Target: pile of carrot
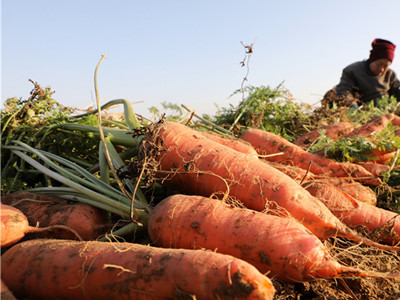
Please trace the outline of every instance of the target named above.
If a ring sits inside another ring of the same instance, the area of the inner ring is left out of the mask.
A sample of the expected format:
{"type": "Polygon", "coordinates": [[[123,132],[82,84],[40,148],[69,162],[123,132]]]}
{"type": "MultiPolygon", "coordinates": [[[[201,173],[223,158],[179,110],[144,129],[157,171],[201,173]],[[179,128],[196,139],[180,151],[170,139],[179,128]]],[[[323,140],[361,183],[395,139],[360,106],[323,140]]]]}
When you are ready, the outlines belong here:
{"type": "Polygon", "coordinates": [[[178,123],[172,122],[160,123],[155,132],[156,138],[152,136],[144,139],[140,155],[147,158],[146,150],[159,154],[155,161],[159,170],[158,175],[162,183],[179,192],[194,195],[215,196],[221,199],[233,198],[239,201],[248,208],[258,211],[266,211],[272,214],[291,216],[298,220],[319,238],[323,239],[338,236],[386,250],[396,250],[400,249],[376,243],[361,236],[338,219],[320,200],[309,193],[297,182],[268,164],[262,162],[257,158],[235,150],[225,145],[212,141],[194,130],[178,123]],[[162,140],[162,149],[153,150],[161,146],[154,144],[154,140],[162,140]]]}
{"type": "MultiPolygon", "coordinates": [[[[323,131],[311,132],[292,143],[277,135],[257,129],[247,129],[237,138],[229,138],[216,134],[198,131],[179,123],[165,121],[152,126],[153,130],[142,139],[138,156],[143,168],[155,170],[156,180],[176,193],[155,204],[146,223],[152,246],[147,246],[127,242],[95,241],[110,229],[109,221],[102,211],[89,205],[68,202],[55,197],[23,192],[3,196],[1,206],[1,247],[5,250],[1,257],[2,283],[17,297],[35,299],[273,299],[275,292],[272,278],[286,282],[312,281],[316,278],[359,277],[399,279],[400,273],[378,272],[345,265],[337,261],[323,244],[323,240],[338,237],[387,251],[400,251],[400,220],[397,214],[377,207],[376,193],[370,188],[382,185],[381,174],[389,166],[372,162],[363,164],[343,163],[305,151],[303,147],[315,140],[323,131]],[[370,232],[371,240],[356,231],[361,227],[370,232]],[[29,237],[39,231],[49,234],[29,237]]],[[[335,139],[382,130],[391,122],[399,127],[400,120],[391,113],[379,117],[358,128],[353,128],[350,122],[322,127],[326,135],[335,139]]]]}

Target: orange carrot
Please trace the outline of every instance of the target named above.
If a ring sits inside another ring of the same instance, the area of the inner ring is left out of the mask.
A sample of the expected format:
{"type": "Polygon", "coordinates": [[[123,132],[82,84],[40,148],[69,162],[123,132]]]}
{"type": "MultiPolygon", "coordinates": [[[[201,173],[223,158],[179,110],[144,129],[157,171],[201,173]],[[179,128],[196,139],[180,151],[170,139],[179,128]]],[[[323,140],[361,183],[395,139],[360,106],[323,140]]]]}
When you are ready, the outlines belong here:
{"type": "MultiPolygon", "coordinates": [[[[214,141],[221,144],[229,147],[240,152],[251,155],[258,158],[259,156],[257,152],[250,143],[238,138],[231,138],[220,135],[218,135],[215,133],[206,132],[202,132],[202,134],[214,141]]],[[[267,163],[290,177],[295,180],[308,180],[314,177],[315,175],[307,171],[302,169],[295,166],[290,166],[268,161],[266,160],[261,160],[266,163],[267,163]]]]}
{"type": "Polygon", "coordinates": [[[327,177],[336,177],[349,178],[368,184],[376,186],[382,184],[381,180],[366,170],[361,166],[353,163],[337,162],[331,159],[307,152],[300,147],[275,134],[257,129],[248,129],[242,133],[241,138],[251,143],[256,150],[261,155],[284,152],[282,155],[271,156],[267,158],[268,160],[290,165],[294,165],[306,170],[310,170],[314,175],[324,175],[327,177]]]}
{"type": "Polygon", "coordinates": [[[271,281],[253,266],[242,260],[230,256],[202,250],[167,249],[129,243],[110,243],[93,241],[85,242],[61,240],[31,240],[16,245],[8,250],[1,258],[2,268],[7,271],[2,272],[2,278],[17,297],[29,297],[29,299],[134,299],[142,300],[149,299],[272,299],[275,291],[271,281]]]}
{"type": "Polygon", "coordinates": [[[276,276],[279,280],[296,282],[320,278],[332,278],[342,276],[377,277],[385,277],[385,274],[364,271],[354,268],[341,265],[331,257],[321,241],[300,223],[292,218],[284,218],[253,211],[248,209],[233,207],[221,201],[199,196],[173,195],[161,201],[150,213],[148,229],[151,238],[155,244],[164,247],[195,249],[203,248],[213,250],[240,258],[252,264],[262,273],[269,272],[270,276],[276,276]]]}
{"type": "Polygon", "coordinates": [[[373,133],[379,133],[390,123],[391,123],[395,116],[395,115],[391,113],[387,113],[389,114],[380,115],[370,120],[366,123],[358,127],[343,137],[352,137],[358,135],[369,135],[373,133]]]}
{"type": "MultiPolygon", "coordinates": [[[[388,124],[393,123],[393,121],[396,116],[391,113],[387,113],[389,114],[380,115],[372,119],[363,125],[362,125],[343,137],[363,136],[364,139],[371,140],[373,141],[374,137],[372,134],[378,134],[386,128],[388,124]]],[[[381,150],[377,149],[373,149],[369,154],[369,156],[373,157],[372,161],[373,160],[380,163],[388,163],[393,155],[388,154],[396,149],[383,149],[381,150]]]]}
{"type": "Polygon", "coordinates": [[[12,246],[25,236],[25,234],[33,232],[38,232],[56,229],[56,228],[71,231],[80,239],[79,235],[72,229],[62,225],[56,225],[49,227],[40,228],[29,226],[28,221],[25,215],[19,210],[13,207],[4,204],[0,204],[0,215],[1,231],[0,242],[1,248],[12,246]]]}
{"type": "Polygon", "coordinates": [[[8,289],[7,285],[1,279],[0,293],[1,291],[0,299],[7,300],[17,300],[14,296],[12,292],[8,289]]]}
{"type": "Polygon", "coordinates": [[[314,181],[310,181],[302,185],[310,192],[310,193],[322,201],[332,212],[337,217],[346,224],[352,227],[361,226],[366,227],[369,231],[373,231],[377,229],[386,226],[388,229],[378,241],[390,244],[396,244],[400,242],[400,222],[399,215],[393,212],[370,205],[367,203],[352,198],[341,190],[336,187],[321,181],[316,180],[314,181]]]}
{"type": "Polygon", "coordinates": [[[303,148],[307,147],[315,141],[321,134],[322,130],[324,130],[326,136],[331,138],[335,140],[349,133],[354,129],[353,125],[349,122],[341,122],[337,123],[331,124],[321,127],[320,129],[311,131],[297,138],[293,143],[303,148]]]}
{"type": "Polygon", "coordinates": [[[224,136],[216,133],[210,132],[201,132],[203,135],[212,140],[216,142],[229,147],[243,153],[257,157],[258,157],[258,155],[254,148],[253,148],[251,144],[241,139],[232,137],[224,136]]]}
{"type": "MultiPolygon", "coordinates": [[[[54,225],[64,225],[76,231],[83,240],[94,240],[107,231],[107,219],[103,211],[90,205],[79,203],[72,203],[57,197],[41,194],[37,194],[23,191],[6,195],[1,199],[3,204],[8,204],[18,209],[24,213],[28,219],[29,225],[34,227],[38,222],[42,228],[54,225]]],[[[34,234],[32,237],[68,239],[72,239],[75,237],[71,232],[63,230],[53,230],[51,231],[46,231],[34,234]]]]}
{"type": "MultiPolygon", "coordinates": [[[[385,171],[389,171],[390,169],[391,168],[387,165],[374,162],[367,162],[362,164],[363,167],[373,174],[374,174],[377,176],[383,176],[383,172],[385,171]]],[[[400,168],[400,166],[397,166],[393,168],[396,169],[400,168]]]]}
{"type": "Polygon", "coordinates": [[[286,165],[276,162],[264,160],[261,160],[264,162],[270,165],[288,176],[293,179],[297,182],[300,182],[306,180],[306,181],[316,177],[315,175],[307,170],[294,166],[290,165],[286,165]]]}
{"type": "MultiPolygon", "coordinates": [[[[220,135],[210,132],[202,132],[202,134],[214,141],[223,145],[225,145],[233,149],[246,154],[251,155],[258,158],[259,156],[257,152],[250,143],[238,138],[231,138],[220,135]]],[[[295,180],[308,180],[314,177],[315,175],[300,168],[294,166],[290,166],[268,161],[266,160],[261,160],[266,163],[267,163],[290,177],[295,180]]]]}
{"type": "MultiPolygon", "coordinates": [[[[322,187],[324,183],[325,184],[331,185],[357,200],[363,202],[376,206],[377,202],[377,196],[375,192],[369,187],[365,186],[358,182],[342,180],[334,178],[328,178],[326,179],[318,179],[317,181],[322,187]]],[[[309,182],[312,184],[312,181],[309,182]]]]}
{"type": "Polygon", "coordinates": [[[394,126],[396,126],[400,127],[400,116],[394,115],[393,116],[393,117],[391,121],[394,126]]]}
{"type": "Polygon", "coordinates": [[[246,207],[259,211],[268,210],[269,212],[290,215],[300,221],[316,235],[322,239],[339,236],[387,250],[393,250],[393,248],[364,239],[341,222],[316,198],[312,196],[295,181],[276,169],[262,162],[258,159],[239,152],[212,141],[190,128],[175,122],[165,122],[160,125],[142,141],[139,157],[144,159],[143,167],[149,166],[153,171],[154,166],[149,165],[149,153],[160,153],[156,157],[156,164],[159,169],[158,177],[163,184],[183,193],[206,196],[216,195],[222,198],[230,196],[242,202],[246,207]],[[157,148],[157,144],[162,141],[163,149],[157,148]]]}
{"type": "Polygon", "coordinates": [[[380,164],[386,164],[390,163],[395,156],[397,151],[387,152],[391,150],[379,150],[375,149],[375,150],[371,152],[369,161],[380,164]]]}

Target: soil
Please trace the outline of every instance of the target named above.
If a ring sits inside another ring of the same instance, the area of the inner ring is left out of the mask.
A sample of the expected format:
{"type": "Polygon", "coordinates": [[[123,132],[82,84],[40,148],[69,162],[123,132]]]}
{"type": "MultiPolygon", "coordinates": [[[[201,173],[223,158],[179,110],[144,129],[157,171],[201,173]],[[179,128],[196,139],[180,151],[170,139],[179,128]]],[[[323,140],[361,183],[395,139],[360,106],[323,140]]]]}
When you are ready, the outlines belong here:
{"type": "Polygon", "coordinates": [[[326,247],[330,247],[332,255],[341,263],[347,265],[355,266],[361,269],[379,272],[382,274],[382,278],[354,278],[316,279],[312,281],[303,283],[287,283],[272,279],[275,287],[277,291],[274,300],[296,299],[329,300],[369,300],[382,299],[389,300],[400,299],[400,255],[396,252],[384,251],[358,245],[352,243],[341,239],[333,239],[325,242],[326,247]],[[397,274],[397,279],[383,278],[389,274],[397,274]]]}

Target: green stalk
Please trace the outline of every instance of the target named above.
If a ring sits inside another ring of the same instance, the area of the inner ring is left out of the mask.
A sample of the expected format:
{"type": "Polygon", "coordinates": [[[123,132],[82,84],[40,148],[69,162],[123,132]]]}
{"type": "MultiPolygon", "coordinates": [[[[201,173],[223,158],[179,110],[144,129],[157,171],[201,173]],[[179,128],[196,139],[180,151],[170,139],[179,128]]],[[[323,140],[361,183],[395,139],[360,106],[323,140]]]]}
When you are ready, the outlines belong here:
{"type": "MultiPolygon", "coordinates": [[[[103,193],[98,193],[90,189],[70,180],[55,172],[45,167],[30,157],[18,150],[13,150],[13,153],[17,155],[27,162],[35,168],[39,170],[43,173],[65,185],[70,187],[81,193],[86,195],[103,203],[117,209],[121,210],[125,214],[130,212],[130,210],[126,208],[126,203],[118,201],[104,195],[107,191],[103,188],[102,190],[99,186],[99,190],[103,193]]],[[[122,199],[117,200],[123,200],[122,199]]]]}
{"type": "MultiPolygon", "coordinates": [[[[107,148],[108,148],[110,156],[114,165],[117,169],[126,170],[126,166],[124,162],[118,154],[111,142],[106,138],[105,140],[107,148]]],[[[135,199],[136,197],[140,200],[139,201],[143,203],[148,204],[147,199],[139,187],[136,191],[135,195],[135,199]]],[[[132,193],[134,193],[135,191],[136,182],[132,182],[128,180],[125,180],[126,185],[127,185],[131,192],[132,193]]]]}
{"type": "Polygon", "coordinates": [[[56,155],[35,149],[21,142],[17,141],[15,142],[36,155],[43,160],[43,161],[56,170],[63,176],[64,176],[70,180],[72,179],[75,182],[79,182],[94,190],[101,189],[103,193],[118,200],[126,203],[130,203],[127,197],[119,191],[110,186],[107,185],[96,177],[81,167],[56,155]],[[86,178],[90,180],[89,181],[79,176],[56,164],[46,157],[46,155],[65,165],[72,168],[86,178]]]}
{"type": "Polygon", "coordinates": [[[102,142],[100,142],[99,147],[99,165],[100,177],[101,181],[109,185],[110,184],[110,180],[109,175],[110,171],[106,160],[104,150],[104,146],[102,142]]]}
{"type": "MultiPolygon", "coordinates": [[[[132,138],[129,131],[120,129],[114,128],[103,127],[104,134],[115,144],[122,145],[128,147],[133,147],[138,148],[141,141],[144,137],[132,138]]],[[[100,135],[100,131],[98,127],[89,125],[78,124],[68,123],[58,124],[50,127],[43,136],[42,140],[53,130],[59,128],[63,128],[80,131],[91,132],[97,135],[100,135]]]]}
{"type": "MultiPolygon", "coordinates": [[[[98,208],[120,216],[128,219],[130,215],[122,214],[120,210],[117,210],[107,205],[105,205],[84,195],[77,192],[73,189],[68,187],[57,187],[47,188],[33,188],[28,191],[56,196],[68,200],[72,201],[76,201],[97,207],[98,208]]],[[[122,236],[136,231],[145,228],[147,228],[148,214],[139,210],[139,219],[141,223],[131,223],[115,231],[112,235],[118,235],[122,236]]],[[[101,239],[101,241],[107,241],[106,237],[101,239]]]]}
{"type": "MultiPolygon", "coordinates": [[[[135,113],[131,104],[128,100],[124,99],[116,99],[108,102],[100,107],[100,110],[103,110],[112,106],[120,104],[123,104],[124,108],[124,114],[125,120],[130,130],[141,127],[141,125],[137,118],[135,113]]],[[[73,118],[78,118],[89,115],[94,114],[98,111],[94,110],[79,115],[71,116],[73,118]]],[[[96,82],[95,85],[96,87],[96,82]]]]}
{"type": "MultiPolygon", "coordinates": [[[[128,192],[126,190],[115,169],[110,156],[105,139],[103,128],[101,125],[102,124],[101,120],[100,99],[98,91],[97,80],[97,75],[98,69],[102,61],[105,59],[106,55],[103,55],[96,67],[94,77],[95,90],[98,113],[97,115],[98,119],[98,126],[101,142],[103,146],[104,154],[105,158],[114,178],[116,181],[121,191],[128,197],[130,196],[128,192]]],[[[131,204],[131,217],[132,215],[132,207],[134,204],[134,197],[132,197],[131,204]]],[[[134,221],[134,219],[132,216],[131,220],[134,221]]]]}
{"type": "Polygon", "coordinates": [[[45,194],[54,196],[72,201],[76,201],[94,206],[102,210],[110,212],[128,219],[129,216],[125,214],[121,210],[88,197],[84,194],[78,192],[74,189],[69,187],[40,187],[38,188],[33,188],[26,190],[30,192],[45,194]]]}

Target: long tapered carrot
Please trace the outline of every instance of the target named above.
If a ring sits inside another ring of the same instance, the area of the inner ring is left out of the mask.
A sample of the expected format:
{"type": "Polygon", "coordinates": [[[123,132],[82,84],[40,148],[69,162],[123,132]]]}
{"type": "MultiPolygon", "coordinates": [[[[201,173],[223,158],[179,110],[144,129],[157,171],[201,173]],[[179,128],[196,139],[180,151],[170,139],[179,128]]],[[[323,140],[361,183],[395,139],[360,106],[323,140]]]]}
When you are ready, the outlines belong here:
{"type": "Polygon", "coordinates": [[[314,174],[319,175],[324,175],[328,177],[337,177],[350,178],[367,184],[376,186],[382,184],[381,180],[366,170],[361,166],[353,163],[337,162],[331,159],[307,152],[300,147],[275,134],[257,129],[248,129],[242,133],[241,138],[251,143],[256,150],[261,155],[263,155],[284,152],[280,155],[267,157],[268,160],[290,165],[294,165],[310,171],[314,174]]]}
{"type": "Polygon", "coordinates": [[[2,248],[8,247],[13,245],[23,238],[27,233],[39,232],[57,229],[67,230],[73,233],[78,239],[82,240],[80,236],[72,229],[66,226],[62,225],[55,225],[41,228],[29,226],[28,221],[25,215],[19,210],[13,207],[4,204],[0,204],[0,223],[1,227],[0,242],[1,249],[2,248]]]}
{"type": "Polygon", "coordinates": [[[260,273],[255,267],[240,259],[210,251],[159,248],[130,243],[84,242],[61,240],[41,240],[37,239],[17,244],[1,256],[2,272],[2,279],[15,294],[22,299],[120,299],[150,300],[165,299],[237,299],[272,300],[275,290],[269,278],[260,273]]]}
{"type": "Polygon", "coordinates": [[[367,203],[371,205],[376,206],[377,202],[377,196],[376,192],[369,187],[361,184],[361,183],[354,181],[350,181],[342,180],[334,178],[329,178],[325,179],[318,179],[314,181],[313,180],[305,181],[303,182],[305,183],[309,182],[311,184],[316,181],[320,187],[326,186],[331,186],[336,189],[337,189],[355,199],[359,201],[367,203]]]}
{"type": "MultiPolygon", "coordinates": [[[[35,226],[39,223],[41,227],[46,227],[54,225],[63,225],[69,227],[79,234],[80,237],[85,240],[94,240],[106,232],[109,227],[105,212],[91,205],[80,203],[73,203],[63,199],[49,195],[33,193],[24,191],[20,191],[2,196],[1,203],[12,206],[20,210],[27,218],[30,226],[35,226]]],[[[35,237],[48,238],[71,239],[75,238],[74,233],[64,230],[52,230],[34,234],[35,237]]]]}
{"type": "Polygon", "coordinates": [[[308,146],[314,142],[321,134],[323,130],[326,136],[336,140],[337,139],[349,133],[354,130],[353,125],[349,122],[340,122],[338,123],[330,124],[322,127],[316,130],[311,131],[298,137],[293,143],[303,148],[308,146]]]}
{"type": "MultiPolygon", "coordinates": [[[[374,138],[380,133],[391,123],[395,125],[397,121],[397,116],[392,113],[387,114],[379,115],[373,118],[366,123],[353,130],[353,131],[344,136],[345,138],[357,136],[362,136],[364,139],[374,141],[374,138]]],[[[379,163],[388,163],[393,156],[394,156],[392,152],[397,149],[384,148],[386,149],[373,149],[368,155],[372,158],[370,159],[379,163]]]]}
{"type": "Polygon", "coordinates": [[[373,118],[366,123],[356,128],[352,131],[344,136],[345,137],[352,137],[358,135],[369,135],[373,133],[377,133],[376,134],[381,132],[386,128],[388,124],[390,124],[395,117],[395,115],[391,113],[387,113],[389,114],[385,114],[377,116],[373,118]]]}
{"type": "Polygon", "coordinates": [[[250,155],[257,157],[258,157],[258,155],[256,151],[252,146],[251,144],[241,139],[233,137],[223,136],[219,134],[211,132],[201,132],[203,135],[212,140],[221,144],[229,147],[237,151],[250,155]]]}
{"type": "Polygon", "coordinates": [[[392,244],[398,244],[400,241],[400,215],[394,212],[377,207],[350,197],[340,189],[324,181],[315,180],[304,183],[303,186],[313,195],[322,201],[332,212],[336,216],[347,225],[354,227],[362,226],[372,231],[381,229],[381,234],[377,239],[381,242],[392,244]]]}
{"type": "MultiPolygon", "coordinates": [[[[386,172],[390,171],[391,167],[387,165],[374,162],[367,162],[362,164],[363,167],[373,174],[377,175],[375,176],[380,176],[380,177],[384,175],[384,172],[386,172]]],[[[400,166],[395,166],[394,169],[399,169],[400,167],[400,166]]]]}
{"type": "Polygon", "coordinates": [[[341,265],[331,257],[319,239],[301,224],[292,218],[283,218],[241,208],[235,208],[219,200],[197,196],[177,195],[169,197],[157,204],[150,214],[149,223],[149,235],[156,245],[167,247],[198,249],[204,248],[235,256],[249,262],[262,272],[267,272],[271,275],[285,281],[302,281],[317,278],[332,278],[342,276],[377,277],[395,277],[399,274],[392,275],[359,270],[355,268],[341,265]]]}
{"type": "Polygon", "coordinates": [[[388,250],[393,250],[393,248],[385,245],[379,245],[360,236],[342,223],[316,198],[311,195],[295,181],[281,172],[257,159],[210,140],[194,130],[178,123],[172,122],[166,122],[158,125],[153,132],[143,139],[139,156],[144,161],[143,167],[152,169],[156,166],[151,164],[150,159],[151,153],[155,154],[155,164],[159,171],[158,176],[160,181],[178,191],[184,193],[207,196],[216,195],[222,198],[229,196],[237,199],[249,208],[259,211],[267,210],[271,212],[292,216],[300,221],[316,235],[322,239],[338,236],[345,237],[357,242],[361,242],[388,250]]]}

